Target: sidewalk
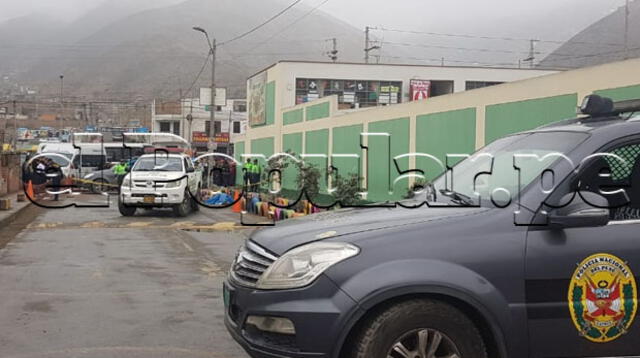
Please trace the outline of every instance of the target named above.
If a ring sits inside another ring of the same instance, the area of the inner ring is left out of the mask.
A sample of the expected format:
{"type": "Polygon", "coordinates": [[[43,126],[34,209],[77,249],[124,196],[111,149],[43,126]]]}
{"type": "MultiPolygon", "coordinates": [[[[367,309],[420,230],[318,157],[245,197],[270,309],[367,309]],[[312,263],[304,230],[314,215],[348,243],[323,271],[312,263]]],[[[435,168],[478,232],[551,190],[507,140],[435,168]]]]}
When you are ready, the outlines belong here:
{"type": "Polygon", "coordinates": [[[11,210],[0,210],[0,228],[7,226],[10,222],[17,218],[20,213],[32,203],[27,199],[23,202],[17,202],[17,193],[13,193],[0,197],[0,199],[11,199],[11,210]]]}

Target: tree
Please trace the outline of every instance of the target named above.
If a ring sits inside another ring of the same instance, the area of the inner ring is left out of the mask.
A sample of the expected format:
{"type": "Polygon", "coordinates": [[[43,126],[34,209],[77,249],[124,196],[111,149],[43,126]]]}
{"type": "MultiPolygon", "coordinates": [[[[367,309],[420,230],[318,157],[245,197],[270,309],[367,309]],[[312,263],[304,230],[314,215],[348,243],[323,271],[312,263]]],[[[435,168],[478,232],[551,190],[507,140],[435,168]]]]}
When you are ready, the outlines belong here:
{"type": "Polygon", "coordinates": [[[360,191],[360,185],[361,177],[354,173],[352,173],[345,178],[340,175],[336,175],[334,180],[334,184],[335,190],[333,193],[335,199],[339,206],[349,206],[357,204],[361,200],[360,191]]]}

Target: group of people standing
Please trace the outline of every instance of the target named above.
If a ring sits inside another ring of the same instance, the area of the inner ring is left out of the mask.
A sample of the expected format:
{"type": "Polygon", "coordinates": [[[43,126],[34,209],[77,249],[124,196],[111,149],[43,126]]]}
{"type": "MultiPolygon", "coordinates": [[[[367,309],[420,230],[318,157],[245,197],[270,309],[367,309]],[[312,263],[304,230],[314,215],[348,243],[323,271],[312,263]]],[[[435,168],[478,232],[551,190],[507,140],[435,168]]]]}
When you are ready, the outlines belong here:
{"type": "Polygon", "coordinates": [[[253,161],[249,158],[247,158],[243,166],[243,173],[244,171],[243,179],[244,187],[250,192],[258,192],[260,185],[262,170],[262,168],[257,159],[253,159],[253,161]]]}
{"type": "Polygon", "coordinates": [[[226,160],[221,159],[219,160],[215,160],[212,164],[208,161],[204,161],[203,166],[203,173],[204,179],[206,183],[211,183],[219,187],[232,187],[235,182],[236,171],[236,167],[234,163],[230,163],[226,160]]]}
{"type": "Polygon", "coordinates": [[[60,165],[53,160],[52,158],[44,156],[39,156],[32,159],[27,157],[22,167],[22,175],[23,183],[26,185],[31,182],[35,194],[37,195],[45,192],[47,187],[54,191],[53,198],[54,202],[59,200],[59,193],[64,176],[60,165]]]}

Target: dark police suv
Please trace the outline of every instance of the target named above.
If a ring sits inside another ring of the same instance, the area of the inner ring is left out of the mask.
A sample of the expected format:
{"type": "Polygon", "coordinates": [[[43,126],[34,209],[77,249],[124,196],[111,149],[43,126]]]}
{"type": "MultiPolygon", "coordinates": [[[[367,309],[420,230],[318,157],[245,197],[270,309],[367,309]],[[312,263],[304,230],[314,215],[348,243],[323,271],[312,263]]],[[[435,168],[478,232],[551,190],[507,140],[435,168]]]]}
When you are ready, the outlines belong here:
{"type": "Polygon", "coordinates": [[[360,358],[603,357],[640,355],[640,323],[634,322],[638,305],[635,273],[640,272],[640,118],[632,113],[640,109],[638,101],[617,102],[597,96],[588,96],[581,109],[585,116],[499,139],[458,164],[412,198],[392,208],[355,208],[327,212],[282,223],[275,228],[256,231],[241,249],[224,284],[226,324],[231,334],[253,357],[356,357],[360,358]]]}

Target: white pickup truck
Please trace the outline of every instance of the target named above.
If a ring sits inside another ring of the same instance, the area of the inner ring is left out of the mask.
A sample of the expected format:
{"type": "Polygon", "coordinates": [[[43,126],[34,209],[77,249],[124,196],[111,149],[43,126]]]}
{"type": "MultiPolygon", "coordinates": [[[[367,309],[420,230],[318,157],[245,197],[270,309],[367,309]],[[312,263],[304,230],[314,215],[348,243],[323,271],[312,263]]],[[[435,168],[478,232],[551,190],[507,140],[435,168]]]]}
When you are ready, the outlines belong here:
{"type": "Polygon", "coordinates": [[[141,156],[133,166],[128,174],[123,178],[119,196],[118,205],[120,213],[124,216],[131,216],[135,214],[137,208],[153,208],[172,207],[176,216],[186,216],[191,210],[197,210],[198,206],[192,195],[199,196],[202,185],[202,171],[195,168],[189,156],[182,154],[155,153],[141,156]]]}

